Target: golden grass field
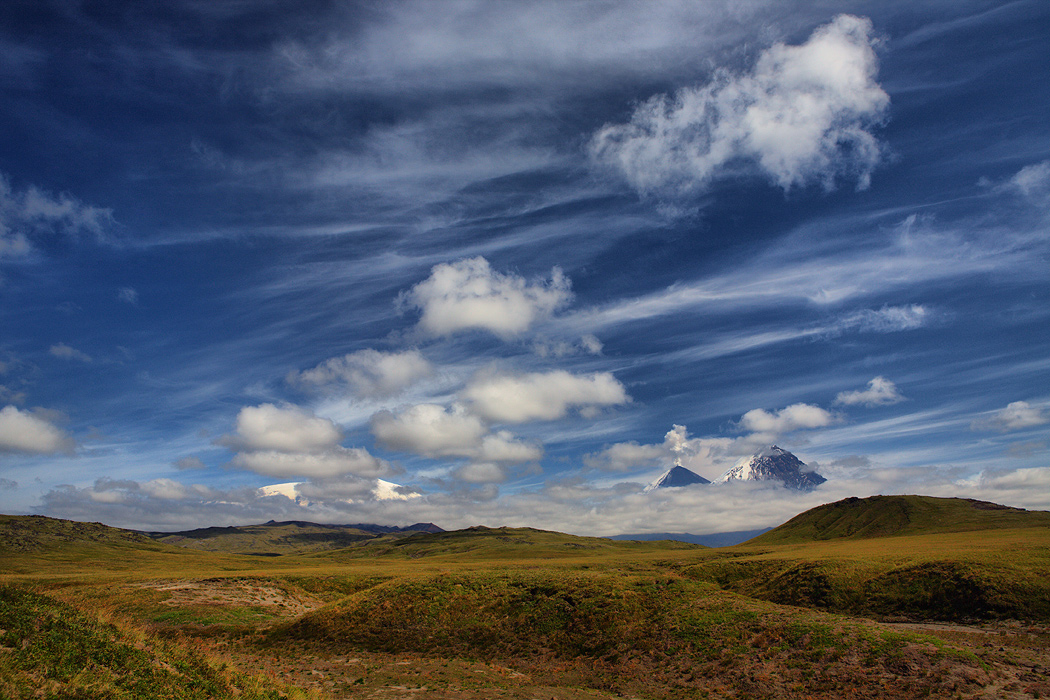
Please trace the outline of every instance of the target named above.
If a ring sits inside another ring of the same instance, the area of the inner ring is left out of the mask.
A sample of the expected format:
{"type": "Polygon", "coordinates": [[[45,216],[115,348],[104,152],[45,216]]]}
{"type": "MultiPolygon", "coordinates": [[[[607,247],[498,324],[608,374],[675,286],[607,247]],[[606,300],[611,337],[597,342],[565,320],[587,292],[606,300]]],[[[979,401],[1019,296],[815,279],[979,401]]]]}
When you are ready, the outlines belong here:
{"type": "Polygon", "coordinates": [[[183,549],[111,527],[0,515],[0,698],[244,698],[533,699],[612,698],[1034,698],[1050,696],[1050,514],[976,508],[966,500],[908,498],[904,503],[869,500],[815,512],[741,546],[712,549],[672,542],[623,542],[523,529],[497,528],[380,538],[345,549],[271,557],[183,549]]]}

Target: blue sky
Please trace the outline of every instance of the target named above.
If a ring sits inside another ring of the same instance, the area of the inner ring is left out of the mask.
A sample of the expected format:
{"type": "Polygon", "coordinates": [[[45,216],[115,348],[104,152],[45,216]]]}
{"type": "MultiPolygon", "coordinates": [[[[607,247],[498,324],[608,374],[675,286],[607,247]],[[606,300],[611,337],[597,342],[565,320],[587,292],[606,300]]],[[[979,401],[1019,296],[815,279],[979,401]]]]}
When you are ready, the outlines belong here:
{"type": "Polygon", "coordinates": [[[1050,510],[1050,54],[1050,8],[1044,2],[389,2],[87,3],[14,1],[0,10],[0,513],[35,513],[155,530],[293,519],[346,522],[524,525],[584,534],[732,531],[774,525],[811,506],[853,495],[908,493],[969,497],[1050,510]],[[774,441],[829,478],[813,493],[799,494],[768,484],[733,484],[640,494],[641,487],[677,460],[709,479],[774,441]]]}

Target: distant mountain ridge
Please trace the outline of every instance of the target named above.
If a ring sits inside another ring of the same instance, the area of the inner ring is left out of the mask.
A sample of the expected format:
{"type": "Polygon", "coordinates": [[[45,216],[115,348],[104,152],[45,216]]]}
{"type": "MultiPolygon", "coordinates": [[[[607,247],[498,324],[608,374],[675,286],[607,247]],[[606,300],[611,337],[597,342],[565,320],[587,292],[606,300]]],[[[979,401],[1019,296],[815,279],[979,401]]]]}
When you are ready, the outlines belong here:
{"type": "Polygon", "coordinates": [[[242,526],[212,527],[176,532],[145,532],[156,541],[196,550],[267,556],[325,551],[353,546],[379,538],[396,538],[419,533],[442,533],[443,529],[432,523],[417,523],[406,527],[388,526],[366,523],[348,525],[315,523],[306,521],[271,521],[262,524],[242,526]]]}
{"type": "Polygon", "coordinates": [[[788,488],[799,490],[808,491],[825,482],[826,478],[809,469],[807,465],[791,453],[776,445],[772,445],[747,458],[743,459],[712,482],[684,467],[676,460],[675,465],[643,489],[643,493],[649,493],[660,488],[679,488],[696,484],[727,483],[731,481],[767,481],[778,482],[788,488]]]}
{"type": "Polygon", "coordinates": [[[625,534],[610,536],[609,539],[621,541],[656,541],[667,540],[683,542],[715,548],[732,546],[749,540],[759,535],[769,532],[772,528],[767,527],[753,530],[727,532],[698,535],[687,533],[657,533],[625,534]]]}
{"type": "MultiPolygon", "coordinates": [[[[306,527],[315,527],[339,529],[353,529],[380,534],[385,534],[401,532],[424,532],[435,533],[444,532],[444,529],[432,523],[416,523],[405,527],[389,526],[367,523],[345,524],[324,524],[307,521],[280,521],[270,520],[260,526],[275,526],[288,525],[306,527]]],[[[186,534],[184,533],[167,533],[171,534],[186,534]]],[[[195,530],[186,532],[197,532],[195,530]]]]}

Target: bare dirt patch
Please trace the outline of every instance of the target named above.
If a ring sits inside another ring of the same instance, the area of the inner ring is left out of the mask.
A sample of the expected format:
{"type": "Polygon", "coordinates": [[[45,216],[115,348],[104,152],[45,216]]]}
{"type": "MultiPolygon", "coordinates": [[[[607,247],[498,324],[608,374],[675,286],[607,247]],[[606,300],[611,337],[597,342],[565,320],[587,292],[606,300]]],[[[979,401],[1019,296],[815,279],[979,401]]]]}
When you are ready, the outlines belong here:
{"type": "Polygon", "coordinates": [[[320,608],[324,602],[302,591],[291,591],[269,581],[257,581],[249,579],[214,579],[197,580],[188,579],[152,581],[136,584],[135,588],[145,588],[168,594],[162,603],[175,608],[209,605],[236,607],[262,607],[278,617],[293,617],[320,608]]]}

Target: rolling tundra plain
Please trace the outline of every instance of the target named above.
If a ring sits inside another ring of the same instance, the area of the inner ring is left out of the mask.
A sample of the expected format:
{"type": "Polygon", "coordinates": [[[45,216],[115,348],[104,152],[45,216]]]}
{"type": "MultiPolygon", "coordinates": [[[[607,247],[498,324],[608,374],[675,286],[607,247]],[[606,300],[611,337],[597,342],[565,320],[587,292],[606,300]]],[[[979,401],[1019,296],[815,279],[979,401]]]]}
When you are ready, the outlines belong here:
{"type": "Polygon", "coordinates": [[[1037,698],[1050,696],[1050,513],[1021,510],[978,501],[912,496],[881,496],[840,501],[815,508],[746,543],[716,549],[670,541],[617,541],[523,528],[473,528],[449,532],[369,532],[303,523],[270,523],[252,528],[219,528],[196,537],[137,532],[36,516],[0,516],[0,698],[311,698],[572,700],[618,698],[1037,698]]]}

